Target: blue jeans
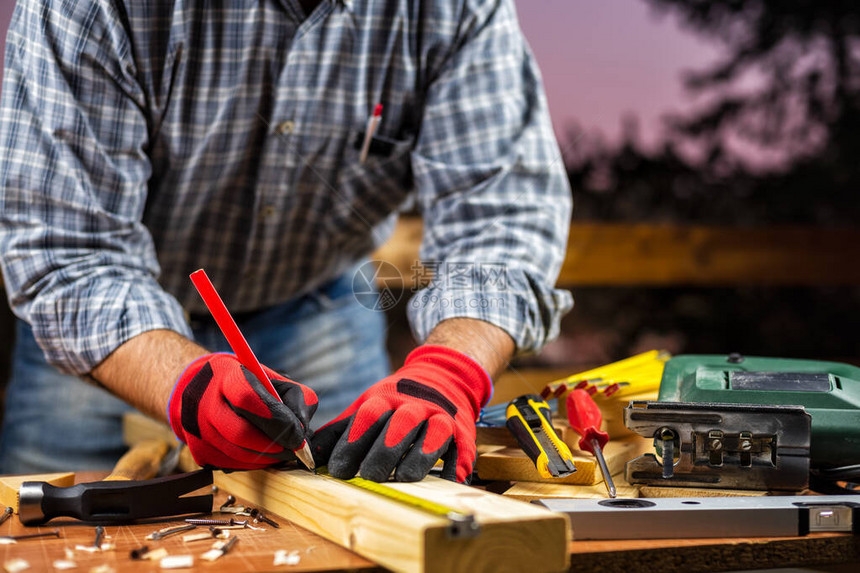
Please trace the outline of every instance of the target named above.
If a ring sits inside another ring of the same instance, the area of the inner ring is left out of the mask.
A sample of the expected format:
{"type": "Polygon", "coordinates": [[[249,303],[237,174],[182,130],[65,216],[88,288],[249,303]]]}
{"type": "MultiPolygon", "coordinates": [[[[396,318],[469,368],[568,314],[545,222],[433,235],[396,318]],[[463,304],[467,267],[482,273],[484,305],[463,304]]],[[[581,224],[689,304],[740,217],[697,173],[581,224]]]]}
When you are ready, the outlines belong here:
{"type": "MultiPolygon", "coordinates": [[[[385,318],[382,313],[366,309],[357,302],[352,293],[352,270],[313,293],[281,305],[255,313],[236,316],[237,322],[260,362],[315,390],[321,400],[312,425],[317,428],[338,415],[365,389],[388,374],[389,366],[385,346],[385,318]]],[[[122,439],[121,416],[132,408],[110,394],[75,377],[60,373],[46,362],[28,324],[19,320],[0,442],[0,473],[8,474],[105,469],[112,467],[125,450],[122,439]]],[[[196,342],[213,351],[230,351],[229,346],[210,317],[192,317],[191,324],[196,342]]]]}

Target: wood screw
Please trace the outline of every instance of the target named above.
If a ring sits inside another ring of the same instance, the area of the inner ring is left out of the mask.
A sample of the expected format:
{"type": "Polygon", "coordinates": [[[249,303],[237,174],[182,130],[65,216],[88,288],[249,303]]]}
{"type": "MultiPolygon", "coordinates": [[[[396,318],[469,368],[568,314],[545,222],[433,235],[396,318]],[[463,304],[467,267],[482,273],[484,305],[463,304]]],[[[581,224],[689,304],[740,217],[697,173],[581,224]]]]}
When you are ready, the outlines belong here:
{"type": "Polygon", "coordinates": [[[240,526],[247,525],[247,520],[243,521],[238,521],[232,518],[228,520],[220,519],[189,519],[191,518],[185,520],[186,523],[195,525],[210,526],[224,525],[225,526],[240,526]]]}

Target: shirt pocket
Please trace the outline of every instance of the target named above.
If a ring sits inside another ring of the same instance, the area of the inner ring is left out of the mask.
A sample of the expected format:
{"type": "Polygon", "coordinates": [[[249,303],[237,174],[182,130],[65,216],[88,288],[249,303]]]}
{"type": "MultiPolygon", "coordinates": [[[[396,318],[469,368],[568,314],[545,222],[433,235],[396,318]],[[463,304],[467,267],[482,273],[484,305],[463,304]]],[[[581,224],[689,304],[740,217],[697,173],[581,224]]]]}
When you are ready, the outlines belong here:
{"type": "Polygon", "coordinates": [[[332,193],[332,208],[328,218],[331,232],[344,244],[351,245],[349,250],[364,251],[375,248],[386,237],[375,237],[374,229],[396,212],[409,197],[413,189],[413,182],[410,156],[415,143],[413,136],[395,138],[379,133],[365,161],[360,161],[363,130],[351,130],[347,135],[347,141],[332,193]]]}

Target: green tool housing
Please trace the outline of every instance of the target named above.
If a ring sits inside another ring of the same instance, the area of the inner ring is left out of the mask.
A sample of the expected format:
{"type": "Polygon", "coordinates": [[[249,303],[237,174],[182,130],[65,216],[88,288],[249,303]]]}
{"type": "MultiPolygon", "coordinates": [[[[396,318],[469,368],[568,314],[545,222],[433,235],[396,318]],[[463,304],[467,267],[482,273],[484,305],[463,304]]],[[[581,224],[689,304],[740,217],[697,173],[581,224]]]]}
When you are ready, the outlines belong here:
{"type": "Polygon", "coordinates": [[[666,362],[658,397],[659,402],[680,402],[764,405],[802,405],[811,416],[811,465],[815,468],[827,468],[851,465],[860,463],[860,368],[842,363],[822,361],[740,356],[742,355],[679,355],[666,362]]]}

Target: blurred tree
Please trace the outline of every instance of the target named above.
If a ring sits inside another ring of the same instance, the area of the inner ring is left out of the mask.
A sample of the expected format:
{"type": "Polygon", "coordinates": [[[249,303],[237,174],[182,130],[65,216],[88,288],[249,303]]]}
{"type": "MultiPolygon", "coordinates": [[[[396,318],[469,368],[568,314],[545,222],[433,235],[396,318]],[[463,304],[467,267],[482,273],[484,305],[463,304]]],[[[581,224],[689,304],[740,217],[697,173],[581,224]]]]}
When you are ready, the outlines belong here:
{"type": "Polygon", "coordinates": [[[860,77],[860,60],[856,49],[860,34],[860,15],[857,4],[848,0],[644,0],[659,11],[674,13],[693,30],[724,45],[725,56],[711,68],[686,73],[685,86],[694,94],[707,96],[710,101],[697,113],[687,118],[676,118],[676,128],[688,136],[710,138],[712,146],[719,146],[728,137],[740,137],[762,147],[775,149],[792,159],[821,153],[822,146],[835,145],[844,149],[844,136],[851,142],[858,142],[858,81],[860,77]]]}
{"type": "Polygon", "coordinates": [[[569,142],[577,142],[576,151],[564,154],[577,203],[576,218],[694,222],[732,224],[789,223],[854,225],[860,215],[860,31],[860,6],[847,0],[643,0],[660,13],[675,14],[686,27],[723,45],[725,55],[709,68],[685,73],[684,87],[698,98],[698,107],[690,113],[669,116],[664,144],[659,150],[645,150],[637,140],[635,121],[625,118],[622,143],[612,148],[596,137],[590,139],[572,130],[569,142]]]}

